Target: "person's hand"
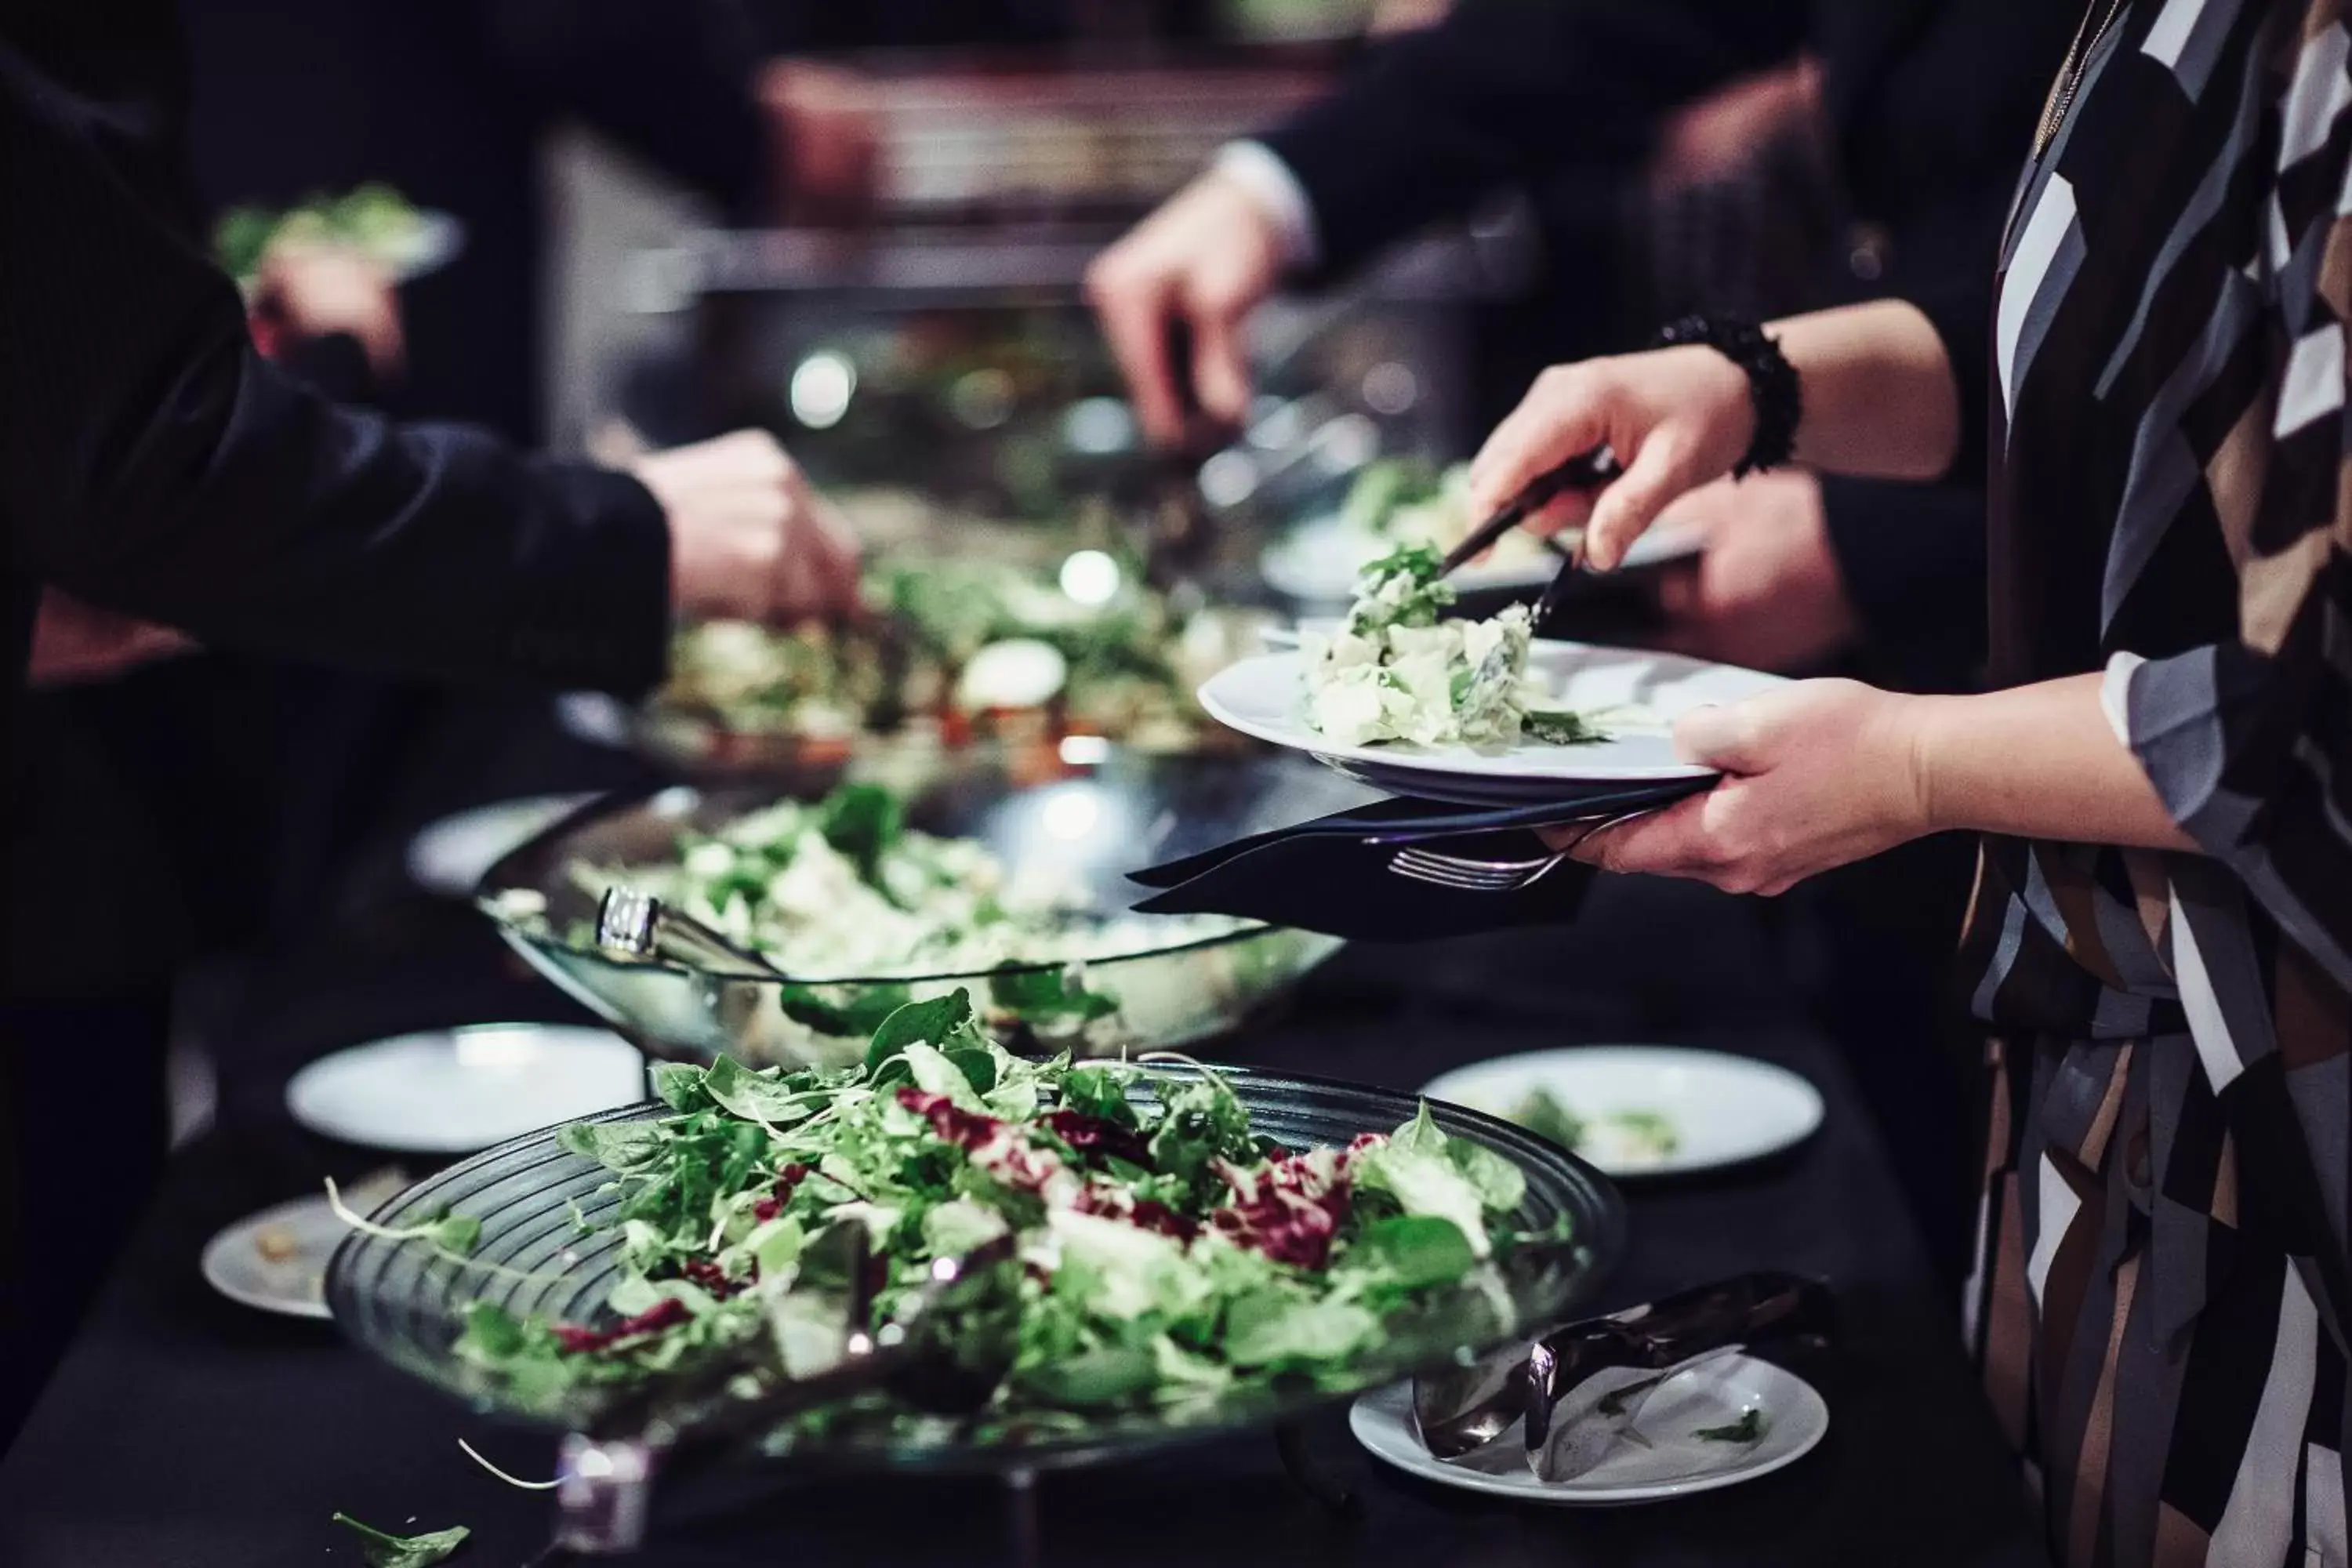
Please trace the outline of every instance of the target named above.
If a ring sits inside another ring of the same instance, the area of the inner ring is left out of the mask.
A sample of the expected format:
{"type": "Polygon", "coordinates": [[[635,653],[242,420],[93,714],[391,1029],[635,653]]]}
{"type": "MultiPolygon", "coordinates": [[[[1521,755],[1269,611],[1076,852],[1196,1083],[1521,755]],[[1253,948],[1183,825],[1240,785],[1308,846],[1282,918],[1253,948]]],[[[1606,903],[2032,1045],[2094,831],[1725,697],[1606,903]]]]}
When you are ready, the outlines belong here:
{"type": "Polygon", "coordinates": [[[1818,478],[1803,469],[1785,469],[1706,485],[1669,505],[1656,527],[1700,532],[1704,542],[1696,560],[1671,563],[1660,572],[1654,591],[1664,625],[1654,640],[1661,647],[1703,658],[1790,674],[1816,668],[1859,640],[1861,627],[1830,546],[1818,478]]]}
{"type": "Polygon", "coordinates": [[[810,224],[847,225],[870,217],[877,198],[881,145],[880,121],[872,83],[863,75],[834,66],[788,59],[771,63],[761,74],[758,90],[778,147],[779,206],[791,220],[810,224]]]}
{"type": "Polygon", "coordinates": [[[1569,489],[1530,521],[1538,529],[1556,530],[1583,522],[1585,560],[1596,570],[1612,570],[1669,502],[1730,472],[1754,439],[1755,416],[1747,377],[1727,357],[1708,346],[1685,345],[1552,367],[1541,373],[1522,402],[1494,431],[1473,460],[1469,478],[1472,507],[1479,515],[1499,510],[1546,471],[1570,458],[1605,445],[1624,470],[1595,495],[1569,489]]]}
{"type": "Polygon", "coordinates": [[[373,370],[381,377],[398,374],[404,361],[404,342],[395,282],[383,265],[349,247],[297,243],[271,247],[259,263],[253,305],[257,342],[269,353],[278,333],[309,340],[346,332],[359,342],[373,370]]]}
{"type": "Polygon", "coordinates": [[[1095,259],[1087,272],[1086,289],[1125,378],[1143,432],[1156,446],[1174,446],[1185,434],[1184,403],[1176,379],[1187,367],[1171,364],[1171,328],[1179,321],[1190,328],[1193,392],[1202,411],[1223,425],[1237,426],[1245,418],[1252,391],[1242,331],[1248,313],[1274,289],[1283,265],[1276,223],[1240,182],[1213,171],[1201,176],[1095,259]]]}
{"type": "Polygon", "coordinates": [[[1661,124],[1647,174],[1653,189],[1664,191],[1728,181],[1756,165],[1759,152],[1784,134],[1819,127],[1822,111],[1820,64],[1809,57],[1731,84],[1669,115],[1661,124]]]}
{"type": "Polygon", "coordinates": [[[1843,679],[1808,680],[1736,704],[1694,710],[1675,726],[1676,752],[1692,763],[1721,770],[1727,776],[1711,790],[1646,816],[1597,832],[1577,843],[1578,827],[1546,831],[1554,845],[1574,844],[1573,858],[1612,870],[1696,879],[1732,892],[1777,895],[1805,878],[1871,856],[1933,830],[1923,769],[1916,700],[1843,679]]]}
{"type": "Polygon", "coordinates": [[[667,513],[672,538],[672,592],[678,613],[685,618],[733,618],[782,622],[846,616],[857,605],[858,563],[854,536],[835,508],[812,487],[798,466],[765,431],[742,431],[641,458],[629,467],[667,513]]]}
{"type": "Polygon", "coordinates": [[[194,650],[197,644],[179,631],[95,606],[53,587],[42,593],[34,630],[26,680],[36,689],[109,680],[153,661],[194,650]]]}

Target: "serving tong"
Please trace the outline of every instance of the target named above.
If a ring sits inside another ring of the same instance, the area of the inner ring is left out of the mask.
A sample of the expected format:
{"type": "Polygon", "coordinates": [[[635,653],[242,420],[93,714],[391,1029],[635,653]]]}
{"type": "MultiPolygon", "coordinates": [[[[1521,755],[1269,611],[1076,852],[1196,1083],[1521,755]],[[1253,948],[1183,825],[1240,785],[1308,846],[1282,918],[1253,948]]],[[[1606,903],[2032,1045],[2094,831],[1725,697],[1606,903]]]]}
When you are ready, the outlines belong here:
{"type": "Polygon", "coordinates": [[[1417,1429],[1433,1458],[1457,1463],[1486,1454],[1518,1429],[1528,1467],[1540,1480],[1567,1481],[1592,1468],[1618,1441],[1631,1436],[1643,1405],[1661,1386],[1680,1373],[1764,1342],[1822,1345],[1835,1340],[1837,1317],[1833,1297],[1822,1282],[1782,1271],[1759,1271],[1696,1289],[1621,1312],[1578,1322],[1464,1367],[1414,1380],[1413,1406],[1417,1429]]]}
{"type": "Polygon", "coordinates": [[[681,1376],[604,1407],[588,1426],[565,1436],[560,1450],[554,1552],[609,1556],[639,1551],[647,1531],[656,1478],[689,1459],[707,1459],[761,1437],[792,1415],[879,1389],[920,1413],[967,1415],[984,1405],[1012,1360],[1013,1336],[975,1333],[961,1317],[952,1335],[940,1327],[945,1308],[1013,1258],[1009,1235],[961,1255],[932,1259],[929,1277],[907,1307],[883,1324],[873,1323],[871,1244],[861,1226],[834,1226],[839,1256],[830,1261],[848,1280],[847,1329],[839,1363],[801,1378],[780,1375],[772,1337],[764,1332],[681,1376]]]}
{"type": "MultiPolygon", "coordinates": [[[[1618,477],[1622,470],[1612,452],[1605,446],[1573,457],[1539,475],[1507,503],[1467,533],[1441,561],[1439,576],[1448,576],[1491,548],[1506,533],[1569,489],[1597,489],[1618,477]]],[[[1530,623],[1539,631],[1564,600],[1573,580],[1584,564],[1583,534],[1580,530],[1570,546],[1547,538],[1547,547],[1562,558],[1561,564],[1536,605],[1530,623]]]]}
{"type": "Polygon", "coordinates": [[[731,939],[705,921],[668,904],[666,900],[626,884],[609,885],[600,900],[595,927],[594,944],[606,956],[635,963],[671,958],[696,967],[735,966],[765,978],[782,980],[790,978],[763,954],[731,939]]]}

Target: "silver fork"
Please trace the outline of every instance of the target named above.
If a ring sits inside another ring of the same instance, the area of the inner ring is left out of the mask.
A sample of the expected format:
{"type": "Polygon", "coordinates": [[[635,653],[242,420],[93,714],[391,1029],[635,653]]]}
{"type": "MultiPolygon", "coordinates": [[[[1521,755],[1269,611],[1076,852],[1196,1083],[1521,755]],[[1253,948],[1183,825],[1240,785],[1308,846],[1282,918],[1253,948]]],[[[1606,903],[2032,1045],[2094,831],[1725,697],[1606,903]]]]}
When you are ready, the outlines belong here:
{"type": "Polygon", "coordinates": [[[1574,840],[1550,855],[1517,861],[1483,860],[1411,847],[1399,850],[1391,859],[1388,869],[1401,878],[1460,891],[1502,893],[1524,889],[1545,877],[1594,833],[1652,813],[1656,807],[1648,808],[1584,820],[1584,829],[1574,840]]]}

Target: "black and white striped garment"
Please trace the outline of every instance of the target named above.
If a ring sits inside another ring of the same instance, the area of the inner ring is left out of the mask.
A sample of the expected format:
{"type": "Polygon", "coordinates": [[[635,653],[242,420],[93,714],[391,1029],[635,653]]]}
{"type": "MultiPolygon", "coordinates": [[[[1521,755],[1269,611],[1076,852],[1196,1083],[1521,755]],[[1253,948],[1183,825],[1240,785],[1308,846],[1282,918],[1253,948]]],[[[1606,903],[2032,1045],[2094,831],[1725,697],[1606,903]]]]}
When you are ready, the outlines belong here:
{"type": "Polygon", "coordinates": [[[1991,344],[1993,653],[2004,684],[2105,670],[2109,715],[2203,857],[1990,839],[1965,942],[2000,1078],[1970,1326],[1994,1402],[2044,1499],[2053,1552],[2063,1564],[2347,1565],[2348,1212],[2352,1203],[2352,540],[2345,327],[2352,313],[2352,41],[2343,0],[2133,0],[2098,46],[2053,146],[2027,176],[2003,250],[1991,344]]]}

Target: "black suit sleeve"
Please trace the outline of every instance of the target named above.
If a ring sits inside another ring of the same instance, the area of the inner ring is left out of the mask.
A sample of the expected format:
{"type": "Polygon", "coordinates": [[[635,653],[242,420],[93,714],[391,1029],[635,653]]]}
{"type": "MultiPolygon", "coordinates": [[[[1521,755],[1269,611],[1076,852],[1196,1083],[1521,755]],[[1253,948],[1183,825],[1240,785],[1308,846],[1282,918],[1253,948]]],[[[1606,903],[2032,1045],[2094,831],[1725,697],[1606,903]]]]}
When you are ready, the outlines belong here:
{"type": "Polygon", "coordinates": [[[446,679],[641,690],[661,677],[667,632],[667,533],[653,499],[631,479],[583,467],[530,459],[482,434],[455,427],[404,426],[332,405],[253,352],[236,289],[157,215],[153,196],[130,182],[106,105],[66,91],[0,39],[0,211],[12,215],[0,247],[0,541],[19,571],[222,644],[446,679]]]}
{"type": "Polygon", "coordinates": [[[479,0],[479,21],[489,54],[548,111],[577,117],[742,215],[766,205],[775,143],[755,93],[754,72],[759,60],[756,30],[740,6],[726,0],[479,0]]]}
{"type": "Polygon", "coordinates": [[[1500,186],[1531,182],[1566,166],[1615,157],[1630,169],[1645,150],[1662,115],[1722,84],[1793,58],[1807,40],[1810,8],[1791,0],[1463,0],[1442,23],[1384,46],[1350,84],[1263,139],[1297,175],[1315,210],[1325,263],[1341,270],[1438,217],[1460,215],[1500,186]]]}
{"type": "Polygon", "coordinates": [[[1824,521],[1840,576],[1873,658],[1906,686],[1925,689],[1966,689],[1981,669],[1986,651],[1987,533],[1984,493],[1973,485],[1916,485],[1826,476],[1822,480],[1824,521]]]}

